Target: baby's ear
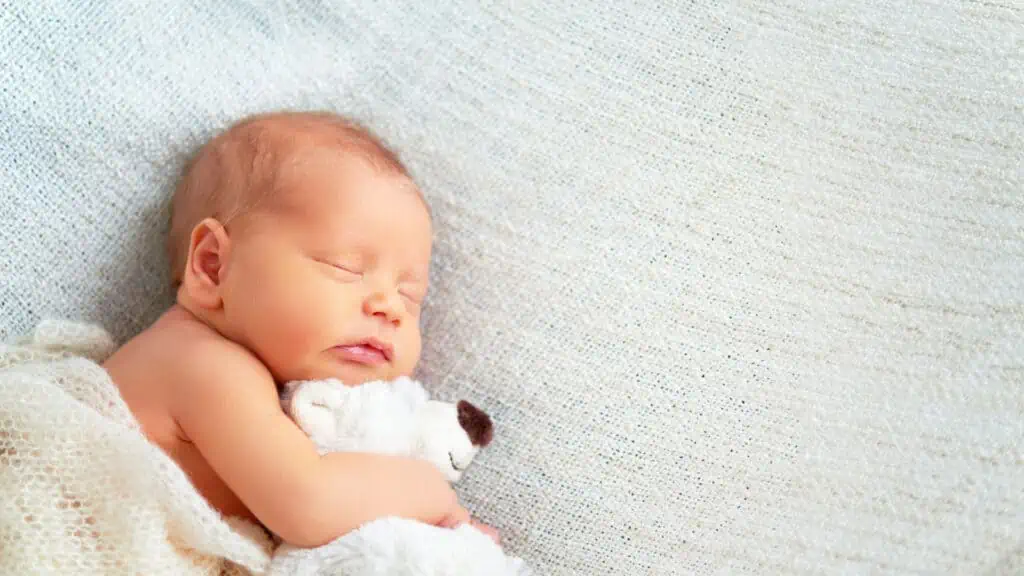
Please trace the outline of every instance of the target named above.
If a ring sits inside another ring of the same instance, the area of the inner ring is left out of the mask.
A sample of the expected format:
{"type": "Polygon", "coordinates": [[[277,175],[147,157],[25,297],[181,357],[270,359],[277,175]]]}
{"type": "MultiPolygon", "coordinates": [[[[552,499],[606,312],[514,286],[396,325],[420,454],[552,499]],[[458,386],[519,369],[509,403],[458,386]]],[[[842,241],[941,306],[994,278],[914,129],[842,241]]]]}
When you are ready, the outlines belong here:
{"type": "Polygon", "coordinates": [[[182,286],[192,301],[205,308],[215,309],[221,306],[221,286],[223,273],[231,248],[231,242],[226,230],[220,222],[212,218],[206,218],[194,227],[191,234],[185,268],[182,278],[182,286]]]}

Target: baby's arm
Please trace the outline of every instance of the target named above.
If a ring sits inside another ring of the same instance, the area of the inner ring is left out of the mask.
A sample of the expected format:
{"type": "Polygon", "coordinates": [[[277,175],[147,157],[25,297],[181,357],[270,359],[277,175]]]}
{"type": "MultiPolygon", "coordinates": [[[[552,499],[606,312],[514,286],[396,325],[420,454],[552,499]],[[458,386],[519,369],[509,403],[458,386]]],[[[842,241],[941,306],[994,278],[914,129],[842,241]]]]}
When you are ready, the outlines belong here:
{"type": "Polygon", "coordinates": [[[372,520],[384,516],[400,516],[436,525],[453,525],[468,521],[468,514],[459,506],[454,492],[436,467],[422,460],[358,453],[334,453],[320,456],[310,440],[281,410],[274,381],[264,366],[247,351],[229,342],[212,339],[192,348],[197,354],[181,367],[181,383],[172,410],[183,433],[193,443],[218,476],[268,529],[295,546],[315,546],[324,544],[372,520]]]}

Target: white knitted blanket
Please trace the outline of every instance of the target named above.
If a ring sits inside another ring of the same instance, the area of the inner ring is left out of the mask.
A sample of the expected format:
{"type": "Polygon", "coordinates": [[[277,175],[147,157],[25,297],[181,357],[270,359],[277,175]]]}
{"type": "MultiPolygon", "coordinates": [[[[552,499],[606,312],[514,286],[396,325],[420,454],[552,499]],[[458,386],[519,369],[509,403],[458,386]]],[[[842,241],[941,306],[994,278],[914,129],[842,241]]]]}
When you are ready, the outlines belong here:
{"type": "Polygon", "coordinates": [[[83,325],[47,322],[40,325],[28,342],[18,346],[0,345],[0,493],[5,498],[0,510],[0,574],[118,575],[131,574],[203,576],[263,571],[269,560],[269,541],[252,524],[227,522],[197,493],[181,469],[157,447],[147,441],[107,373],[97,363],[114,349],[106,332],[83,325]]]}

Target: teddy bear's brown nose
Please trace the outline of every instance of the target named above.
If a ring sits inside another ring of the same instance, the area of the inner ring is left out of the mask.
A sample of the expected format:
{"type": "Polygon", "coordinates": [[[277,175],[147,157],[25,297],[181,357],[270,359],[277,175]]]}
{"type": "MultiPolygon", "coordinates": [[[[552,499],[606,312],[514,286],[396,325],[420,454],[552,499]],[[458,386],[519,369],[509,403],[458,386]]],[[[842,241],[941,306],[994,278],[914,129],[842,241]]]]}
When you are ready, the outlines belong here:
{"type": "Polygon", "coordinates": [[[493,425],[489,416],[484,412],[470,403],[464,400],[460,400],[457,404],[458,420],[460,425],[466,432],[474,446],[485,447],[490,443],[493,437],[493,425]]]}

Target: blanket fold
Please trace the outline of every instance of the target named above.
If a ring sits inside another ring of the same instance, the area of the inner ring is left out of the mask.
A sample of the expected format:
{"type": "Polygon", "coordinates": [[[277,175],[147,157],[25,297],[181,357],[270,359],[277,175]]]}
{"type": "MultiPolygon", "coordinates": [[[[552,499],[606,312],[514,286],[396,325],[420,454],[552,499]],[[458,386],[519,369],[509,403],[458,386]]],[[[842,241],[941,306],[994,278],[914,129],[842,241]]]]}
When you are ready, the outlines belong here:
{"type": "Polygon", "coordinates": [[[148,442],[113,382],[99,364],[115,347],[105,331],[88,325],[56,321],[43,322],[28,339],[13,345],[0,345],[0,490],[6,501],[0,509],[0,574],[111,574],[239,575],[264,573],[268,566],[272,546],[261,530],[247,523],[224,518],[203,499],[180,468],[156,446],[148,442]]]}

